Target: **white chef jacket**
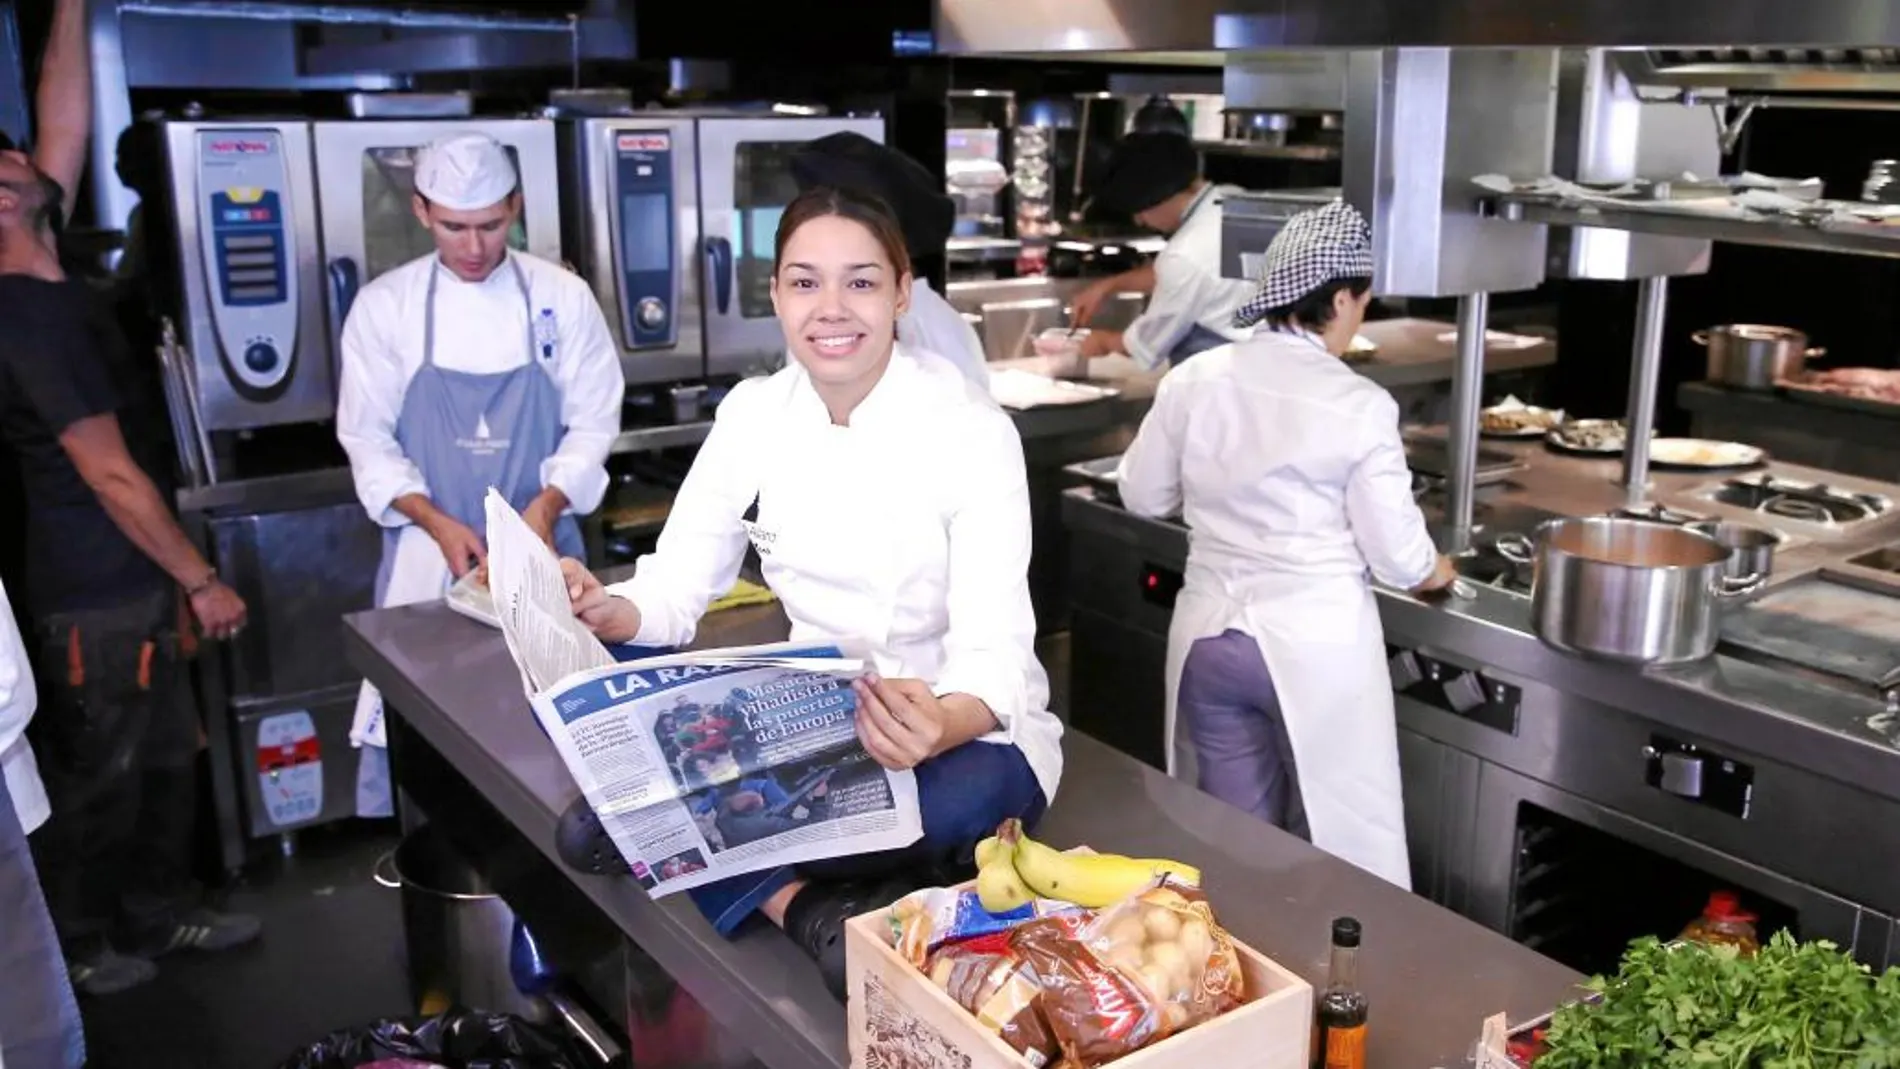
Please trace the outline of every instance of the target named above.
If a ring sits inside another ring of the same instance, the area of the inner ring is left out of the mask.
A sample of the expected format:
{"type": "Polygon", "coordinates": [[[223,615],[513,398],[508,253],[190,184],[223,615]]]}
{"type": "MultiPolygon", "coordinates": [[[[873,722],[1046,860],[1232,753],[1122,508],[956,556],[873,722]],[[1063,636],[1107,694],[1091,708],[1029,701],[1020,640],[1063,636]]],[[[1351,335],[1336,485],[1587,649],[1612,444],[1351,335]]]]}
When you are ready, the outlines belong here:
{"type": "Polygon", "coordinates": [[[834,425],[802,366],[793,363],[769,377],[742,381],[725,399],[673,506],[654,553],[638,560],[635,577],[608,590],[634,602],[642,616],[638,644],[671,646],[689,643],[708,604],[731,588],[750,540],[759,550],[765,578],[791,619],[793,640],[856,639],[869,643],[880,674],[926,680],[939,694],[966,693],[985,701],[1000,726],[980,741],[1018,746],[1051,801],[1061,773],[1060,723],[1047,709],[1048,682],[1034,651],[1035,623],[1027,581],[1032,535],[1021,439],[1009,417],[944,360],[899,345],[886,372],[843,427],[834,425]],[[756,500],[758,517],[748,530],[744,515],[756,500]]]}
{"type": "Polygon", "coordinates": [[[1194,557],[1220,572],[1242,575],[1268,571],[1310,576],[1372,576],[1392,587],[1410,590],[1431,577],[1437,553],[1411,491],[1411,478],[1399,429],[1397,404],[1389,393],[1304,336],[1263,330],[1247,341],[1209,350],[1172,369],[1162,380],[1140,434],[1123,459],[1118,490],[1125,505],[1136,514],[1162,516],[1180,513],[1189,526],[1194,557]]]}
{"type": "Polygon", "coordinates": [[[1259,289],[1256,283],[1221,276],[1222,199],[1241,190],[1236,186],[1220,185],[1207,187],[1155,260],[1156,285],[1147,308],[1125,329],[1123,341],[1126,354],[1148,371],[1168,366],[1170,352],[1197,324],[1233,341],[1250,336],[1251,328],[1236,328],[1233,323],[1234,314],[1259,289]]]}
{"type": "Polygon", "coordinates": [[[910,308],[898,321],[898,336],[906,348],[915,353],[934,353],[947,359],[981,390],[987,391],[989,386],[987,358],[980,336],[974,328],[954,306],[932,288],[927,280],[918,277],[912,283],[910,308]]]}
{"type": "Polygon", "coordinates": [[[36,707],[37,695],[29,658],[3,584],[0,584],[0,776],[25,831],[30,833],[48,818],[50,808],[25,731],[36,707]]]}
{"type": "MultiPolygon", "coordinates": [[[[432,253],[382,274],[359,292],[346,321],[342,338],[337,437],[349,455],[359,498],[371,517],[386,527],[400,527],[410,522],[391,503],[408,493],[429,493],[425,481],[395,439],[395,427],[409,380],[423,364],[426,292],[437,257],[432,253]]],[[[527,282],[534,309],[553,309],[558,336],[555,359],[543,364],[560,392],[565,433],[556,451],[541,463],[541,484],[561,489],[578,515],[598,509],[609,483],[605,462],[620,425],[625,386],[618,350],[588,283],[561,266],[526,253],[510,251],[527,282]]],[[[495,374],[529,362],[527,312],[513,271],[504,263],[480,283],[466,283],[445,268],[439,271],[435,299],[435,362],[447,370],[495,374]]]]}

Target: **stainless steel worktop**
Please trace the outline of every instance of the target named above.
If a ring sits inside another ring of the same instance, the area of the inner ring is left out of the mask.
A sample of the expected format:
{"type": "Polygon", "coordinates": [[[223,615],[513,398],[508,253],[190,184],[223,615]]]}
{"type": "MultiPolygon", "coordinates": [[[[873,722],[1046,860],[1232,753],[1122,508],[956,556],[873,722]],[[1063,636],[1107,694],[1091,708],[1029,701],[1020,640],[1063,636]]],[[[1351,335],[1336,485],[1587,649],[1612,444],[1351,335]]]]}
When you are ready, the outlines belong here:
{"type": "MultiPolygon", "coordinates": [[[[1521,1020],[1565,998],[1577,974],[1423,899],[1410,895],[1073,732],[1065,741],[1066,769],[1059,797],[1042,827],[1042,836],[1060,846],[1080,844],[1141,855],[1175,855],[1199,864],[1227,924],[1244,939],[1315,982],[1323,976],[1330,918],[1343,913],[1360,917],[1369,935],[1359,974],[1377,1014],[1371,1042],[1371,1064],[1394,1069],[1462,1064],[1483,1017],[1501,1011],[1521,1020]]],[[[551,860],[556,817],[579,793],[552,747],[534,724],[500,636],[435,604],[356,615],[346,620],[350,661],[384,692],[396,719],[423,739],[551,860]]],[[[834,1069],[848,1064],[844,1011],[823,992],[801,952],[775,932],[753,929],[730,941],[717,937],[684,897],[650,900],[630,879],[572,876],[574,886],[773,1069],[834,1069]]],[[[700,641],[711,646],[758,641],[783,634],[783,617],[774,606],[718,613],[701,624],[700,641]]]]}

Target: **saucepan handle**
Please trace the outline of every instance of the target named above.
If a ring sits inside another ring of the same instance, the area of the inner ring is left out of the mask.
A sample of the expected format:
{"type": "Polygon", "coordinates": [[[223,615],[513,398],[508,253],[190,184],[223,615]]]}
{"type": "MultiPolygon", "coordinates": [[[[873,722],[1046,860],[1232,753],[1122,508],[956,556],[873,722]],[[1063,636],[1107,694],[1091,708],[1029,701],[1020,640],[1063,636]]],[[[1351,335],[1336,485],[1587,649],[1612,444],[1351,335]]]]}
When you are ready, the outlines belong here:
{"type": "Polygon", "coordinates": [[[1710,340],[1710,335],[1707,329],[1692,331],[1691,339],[1695,344],[1707,347],[1710,340]]]}
{"type": "Polygon", "coordinates": [[[1826,355],[1827,351],[1826,347],[1821,346],[1807,348],[1802,355],[1802,359],[1815,359],[1826,355]]]}
{"type": "Polygon", "coordinates": [[[1520,534],[1510,534],[1499,537],[1494,543],[1494,548],[1500,556],[1515,564],[1526,565],[1534,563],[1535,548],[1530,539],[1520,534]]]}
{"type": "Polygon", "coordinates": [[[1738,577],[1724,576],[1718,578],[1715,587],[1715,594],[1718,599],[1725,601],[1733,600],[1749,596],[1759,591],[1766,584],[1767,574],[1757,572],[1738,577]]]}

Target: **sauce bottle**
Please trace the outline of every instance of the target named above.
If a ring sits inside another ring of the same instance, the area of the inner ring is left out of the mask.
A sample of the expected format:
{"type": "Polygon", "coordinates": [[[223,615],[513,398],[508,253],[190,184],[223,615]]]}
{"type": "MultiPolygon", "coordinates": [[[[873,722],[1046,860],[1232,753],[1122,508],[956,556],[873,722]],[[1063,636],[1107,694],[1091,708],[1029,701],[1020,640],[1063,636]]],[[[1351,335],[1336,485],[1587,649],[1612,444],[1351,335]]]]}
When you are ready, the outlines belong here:
{"type": "Polygon", "coordinates": [[[1368,999],[1357,987],[1356,961],[1361,938],[1361,924],[1350,916],[1334,920],[1332,927],[1332,944],[1327,984],[1317,1003],[1313,1064],[1316,1069],[1366,1069],[1368,999]]]}
{"type": "Polygon", "coordinates": [[[1702,914],[1685,928],[1679,938],[1684,941],[1701,943],[1707,945],[1730,945],[1736,947],[1740,957],[1752,957],[1759,948],[1759,938],[1754,923],[1757,919],[1756,915],[1743,909],[1736,894],[1730,891],[1716,891],[1711,894],[1702,914]]]}

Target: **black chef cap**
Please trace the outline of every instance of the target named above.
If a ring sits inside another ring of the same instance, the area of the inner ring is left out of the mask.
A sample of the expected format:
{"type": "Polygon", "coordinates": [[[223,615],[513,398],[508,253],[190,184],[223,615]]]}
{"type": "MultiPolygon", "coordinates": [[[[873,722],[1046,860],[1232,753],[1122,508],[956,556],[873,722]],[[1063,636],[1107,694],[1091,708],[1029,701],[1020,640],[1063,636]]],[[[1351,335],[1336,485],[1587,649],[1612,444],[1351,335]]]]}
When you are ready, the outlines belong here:
{"type": "Polygon", "coordinates": [[[817,186],[831,186],[874,195],[890,206],[896,218],[912,256],[941,256],[955,222],[955,204],[944,191],[944,180],[905,154],[854,132],[840,132],[810,142],[792,156],[789,167],[801,191],[817,186]]]}
{"type": "Polygon", "coordinates": [[[1116,147],[1094,185],[1093,199],[1107,210],[1131,216],[1154,207],[1190,187],[1200,174],[1199,155],[1189,139],[1175,132],[1138,132],[1127,135],[1116,147]]]}

